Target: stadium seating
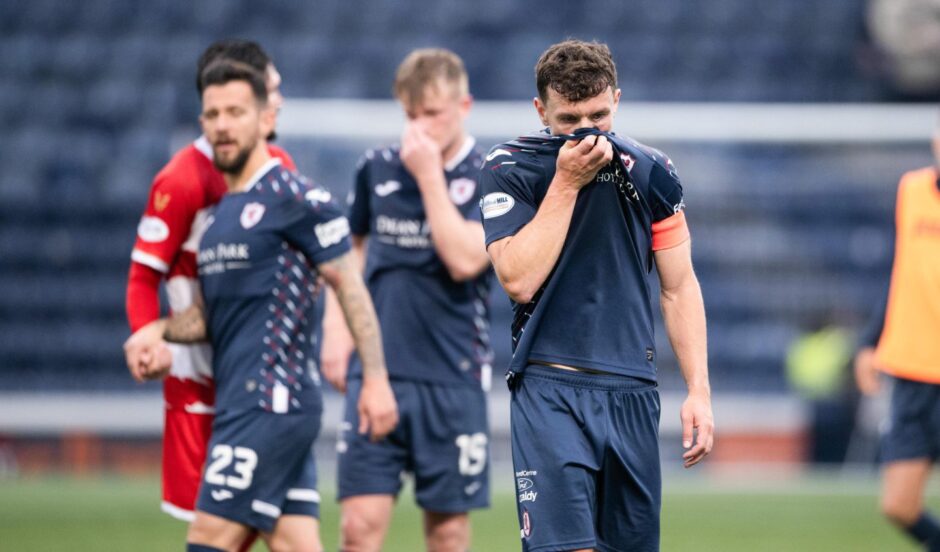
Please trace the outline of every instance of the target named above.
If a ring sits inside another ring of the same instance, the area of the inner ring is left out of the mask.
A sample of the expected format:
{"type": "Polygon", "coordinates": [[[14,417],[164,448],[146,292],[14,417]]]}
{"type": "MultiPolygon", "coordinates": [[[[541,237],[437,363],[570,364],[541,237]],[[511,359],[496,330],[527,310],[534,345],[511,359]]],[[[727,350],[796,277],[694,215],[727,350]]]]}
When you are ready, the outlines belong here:
{"type": "MultiPolygon", "coordinates": [[[[135,227],[151,177],[167,159],[174,131],[192,131],[198,107],[192,84],[195,58],[210,41],[225,36],[253,37],[268,47],[280,66],[287,96],[387,98],[396,63],[414,46],[449,46],[465,58],[477,99],[526,99],[533,95],[532,66],[547,43],[570,35],[609,42],[618,61],[626,101],[878,101],[882,89],[862,73],[853,57],[859,44],[863,2],[778,2],[758,4],[742,0],[621,2],[614,0],[582,3],[478,2],[407,0],[379,5],[366,1],[201,2],[94,0],[77,3],[37,0],[25,3],[0,2],[0,190],[0,390],[53,387],[134,388],[124,371],[119,347],[124,338],[123,283],[135,227]]],[[[890,202],[883,194],[896,175],[886,174],[878,159],[862,159],[852,177],[838,174],[845,161],[837,152],[820,159],[805,151],[727,147],[711,153],[738,171],[735,182],[716,182],[695,147],[671,153],[691,160],[680,169],[705,181],[707,193],[689,188],[690,217],[696,233],[696,257],[711,317],[710,340],[716,385],[744,385],[772,391],[783,386],[780,364],[785,344],[798,333],[800,322],[839,302],[860,317],[880,279],[866,276],[845,284],[848,275],[886,271],[890,202]],[[781,190],[792,191],[798,163],[815,163],[828,171],[802,183],[801,192],[781,201],[781,190]],[[833,192],[841,184],[854,184],[852,197],[833,192]],[[874,253],[852,239],[883,244],[874,253]],[[838,229],[867,227],[862,237],[838,229]],[[857,186],[858,175],[867,175],[869,185],[857,186]]],[[[298,143],[300,166],[341,192],[358,152],[340,144],[304,151],[298,143]]],[[[498,367],[508,358],[508,340],[501,334],[509,318],[506,299],[496,294],[495,342],[499,345],[498,367]]]]}

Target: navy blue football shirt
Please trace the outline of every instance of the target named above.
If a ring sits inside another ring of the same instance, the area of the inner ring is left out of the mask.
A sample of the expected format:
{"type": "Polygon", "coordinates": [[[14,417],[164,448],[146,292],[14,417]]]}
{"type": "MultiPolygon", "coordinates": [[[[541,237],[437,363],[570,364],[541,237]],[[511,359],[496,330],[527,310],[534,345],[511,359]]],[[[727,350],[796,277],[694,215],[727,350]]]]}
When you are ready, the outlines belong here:
{"type": "MultiPolygon", "coordinates": [[[[599,171],[594,181],[580,190],[562,251],[553,270],[529,304],[513,304],[513,357],[508,371],[520,373],[529,362],[552,363],[647,379],[656,380],[653,317],[647,276],[653,265],[653,225],[676,215],[684,208],[681,184],[672,162],[661,152],[628,139],[604,132],[615,148],[615,160],[599,171]]],[[[572,136],[552,136],[544,131],[493,147],[487,155],[480,180],[483,196],[480,203],[487,245],[515,234],[534,217],[554,176],[558,152],[566,140],[602,133],[593,129],[581,129],[572,136]]]]}
{"type": "MultiPolygon", "coordinates": [[[[381,324],[387,367],[391,378],[448,384],[488,386],[492,359],[489,337],[489,296],[490,269],[466,282],[454,282],[434,248],[418,184],[400,161],[398,146],[388,148],[368,151],[359,164],[350,201],[349,217],[352,234],[368,237],[365,277],[381,324]]],[[[467,138],[462,149],[445,167],[445,178],[451,200],[463,216],[471,220],[480,220],[478,179],[483,157],[472,138],[467,138]]],[[[354,357],[350,370],[351,377],[362,377],[359,361],[354,357]]]]}
{"type": "Polygon", "coordinates": [[[319,329],[321,315],[316,266],[349,251],[349,226],[341,208],[326,189],[315,186],[302,177],[281,167],[279,160],[273,159],[258,171],[245,192],[226,194],[212,211],[209,224],[200,242],[197,259],[200,282],[205,302],[208,334],[214,351],[213,365],[216,387],[216,407],[218,413],[256,409],[278,413],[296,412],[319,404],[318,345],[315,335],[319,329]]]}

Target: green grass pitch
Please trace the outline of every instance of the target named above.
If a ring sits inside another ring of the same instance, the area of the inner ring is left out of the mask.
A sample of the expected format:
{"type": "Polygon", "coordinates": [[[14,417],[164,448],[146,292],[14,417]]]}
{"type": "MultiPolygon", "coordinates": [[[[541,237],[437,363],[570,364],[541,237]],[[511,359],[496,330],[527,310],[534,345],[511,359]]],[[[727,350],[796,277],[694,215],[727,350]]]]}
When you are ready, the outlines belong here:
{"type": "MultiPolygon", "coordinates": [[[[663,510],[662,550],[667,551],[904,551],[918,550],[878,516],[875,481],[845,483],[829,478],[803,479],[762,486],[710,483],[707,478],[682,477],[670,484],[668,473],[663,510]]],[[[158,483],[155,479],[107,479],[26,478],[0,480],[0,551],[152,551],[183,550],[185,525],[157,511],[158,483]]],[[[509,493],[495,494],[493,509],[473,514],[474,552],[519,551],[518,534],[513,498],[509,493]]],[[[419,514],[410,495],[401,498],[385,550],[389,552],[414,552],[422,550],[419,514]]],[[[321,530],[326,550],[335,552],[337,543],[338,507],[326,491],[324,495],[321,530]]]]}

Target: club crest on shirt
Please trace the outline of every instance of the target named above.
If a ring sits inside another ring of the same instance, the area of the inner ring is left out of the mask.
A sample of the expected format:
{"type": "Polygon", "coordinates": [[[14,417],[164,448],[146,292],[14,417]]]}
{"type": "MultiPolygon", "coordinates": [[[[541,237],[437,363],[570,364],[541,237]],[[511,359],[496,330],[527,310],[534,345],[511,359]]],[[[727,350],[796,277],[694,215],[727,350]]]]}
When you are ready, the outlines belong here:
{"type": "Polygon", "coordinates": [[[161,212],[165,210],[169,203],[171,198],[170,194],[166,192],[159,192],[159,191],[155,193],[153,202],[155,210],[158,212],[161,212]]]}
{"type": "Polygon", "coordinates": [[[263,204],[256,202],[252,202],[245,205],[240,216],[240,222],[243,228],[250,229],[259,223],[263,216],[265,211],[265,207],[263,204]]]}
{"type": "Polygon", "coordinates": [[[453,203],[457,205],[463,205],[473,197],[476,187],[476,182],[469,178],[457,178],[449,182],[449,194],[453,203]]]}
{"type": "Polygon", "coordinates": [[[635,164],[635,160],[633,156],[627,153],[620,153],[620,157],[623,164],[627,171],[631,172],[635,164]]]}

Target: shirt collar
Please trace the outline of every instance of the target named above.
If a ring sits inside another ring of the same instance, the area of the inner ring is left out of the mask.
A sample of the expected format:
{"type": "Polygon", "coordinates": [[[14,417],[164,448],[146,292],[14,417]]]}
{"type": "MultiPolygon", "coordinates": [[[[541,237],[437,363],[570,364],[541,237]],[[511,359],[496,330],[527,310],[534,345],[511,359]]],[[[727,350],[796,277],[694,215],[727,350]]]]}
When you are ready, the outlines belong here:
{"type": "Polygon", "coordinates": [[[449,160],[444,165],[445,172],[450,172],[457,168],[469,155],[472,151],[476,143],[475,138],[471,136],[467,136],[465,139],[463,144],[458,152],[449,160]]]}
{"type": "Polygon", "coordinates": [[[276,157],[272,157],[254,173],[248,181],[248,185],[244,189],[245,192],[249,191],[256,187],[261,178],[263,177],[271,170],[275,167],[280,166],[282,163],[281,159],[276,157]]]}

